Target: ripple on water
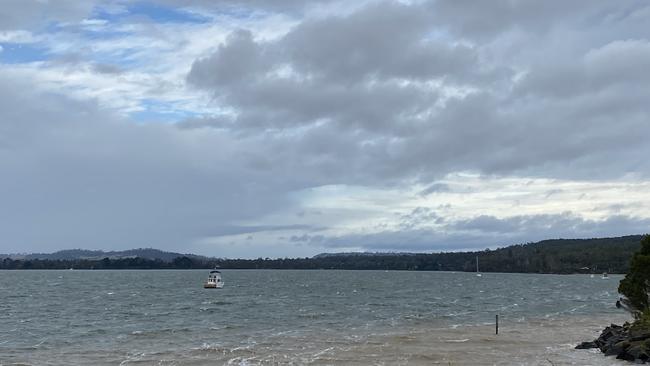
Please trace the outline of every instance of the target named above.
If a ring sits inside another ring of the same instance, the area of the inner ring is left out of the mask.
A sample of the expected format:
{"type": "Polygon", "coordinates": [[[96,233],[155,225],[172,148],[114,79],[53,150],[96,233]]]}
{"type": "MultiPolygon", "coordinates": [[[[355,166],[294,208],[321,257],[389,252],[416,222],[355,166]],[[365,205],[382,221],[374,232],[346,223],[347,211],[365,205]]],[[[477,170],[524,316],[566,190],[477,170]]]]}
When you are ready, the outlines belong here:
{"type": "Polygon", "coordinates": [[[35,287],[43,273],[36,271],[2,273],[0,287],[5,289],[2,304],[0,335],[0,350],[0,360],[4,363],[30,362],[34,364],[156,364],[160,363],[193,364],[272,364],[274,359],[285,363],[392,364],[407,363],[424,364],[447,360],[454,363],[491,360],[495,354],[514,353],[516,360],[523,345],[535,349],[531,336],[549,343],[551,357],[580,364],[567,356],[564,346],[575,341],[593,338],[599,330],[590,324],[586,335],[574,333],[557,325],[562,324],[584,330],[587,325],[570,320],[588,316],[608,317],[617,314],[612,305],[616,300],[616,281],[595,281],[575,276],[519,275],[490,274],[477,283],[474,275],[464,273],[377,271],[223,271],[230,285],[215,298],[201,288],[206,271],[73,271],[56,287],[35,287]],[[491,338],[495,312],[502,318],[503,337],[491,338]],[[472,354],[460,357],[459,346],[483,352],[482,358],[472,354]],[[96,283],[110,283],[110,289],[98,289],[96,283]],[[150,285],[154,279],[162,285],[150,285]]]}

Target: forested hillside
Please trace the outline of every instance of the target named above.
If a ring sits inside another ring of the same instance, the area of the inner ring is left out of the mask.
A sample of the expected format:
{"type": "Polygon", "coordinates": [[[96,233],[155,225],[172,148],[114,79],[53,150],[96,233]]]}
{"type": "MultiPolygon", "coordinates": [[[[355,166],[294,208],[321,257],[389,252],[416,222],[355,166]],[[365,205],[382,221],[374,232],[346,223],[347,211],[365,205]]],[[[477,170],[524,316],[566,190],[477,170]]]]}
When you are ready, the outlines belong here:
{"type": "Polygon", "coordinates": [[[0,269],[193,269],[218,267],[224,269],[330,269],[387,270],[476,271],[476,258],[479,258],[481,272],[559,273],[623,273],[627,272],[632,254],[640,248],[641,235],[614,238],[545,240],[540,242],[516,245],[498,249],[474,252],[418,253],[356,253],[322,254],[311,258],[257,259],[223,259],[184,255],[176,257],[172,260],[152,259],[137,257],[92,259],[88,258],[52,259],[17,259],[5,258],[0,261],[0,269]]]}

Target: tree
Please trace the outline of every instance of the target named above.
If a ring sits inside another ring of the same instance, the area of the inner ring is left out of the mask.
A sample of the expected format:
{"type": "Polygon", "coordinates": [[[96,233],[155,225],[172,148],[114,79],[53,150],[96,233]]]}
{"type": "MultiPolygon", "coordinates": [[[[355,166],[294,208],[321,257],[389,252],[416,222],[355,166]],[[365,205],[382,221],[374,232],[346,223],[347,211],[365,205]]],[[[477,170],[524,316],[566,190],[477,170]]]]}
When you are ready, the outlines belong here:
{"type": "Polygon", "coordinates": [[[188,269],[192,268],[193,263],[192,259],[191,259],[186,256],[181,256],[183,257],[177,257],[173,260],[172,265],[173,263],[173,268],[182,269],[188,269]]]}
{"type": "Polygon", "coordinates": [[[650,235],[645,235],[641,241],[641,248],[633,257],[631,261],[630,269],[624,279],[620,281],[618,292],[625,296],[625,301],[632,309],[634,314],[637,318],[644,313],[648,313],[650,302],[650,235]]]}

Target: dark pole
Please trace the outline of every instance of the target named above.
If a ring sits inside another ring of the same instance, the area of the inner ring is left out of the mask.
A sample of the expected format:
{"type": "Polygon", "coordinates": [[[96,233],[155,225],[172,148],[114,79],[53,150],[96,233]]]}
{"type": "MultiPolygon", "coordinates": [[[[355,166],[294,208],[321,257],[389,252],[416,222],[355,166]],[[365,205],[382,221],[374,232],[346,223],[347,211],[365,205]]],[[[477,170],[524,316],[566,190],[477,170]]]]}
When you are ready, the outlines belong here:
{"type": "Polygon", "coordinates": [[[496,318],[496,329],[495,334],[498,335],[499,331],[499,316],[497,313],[496,318]]]}

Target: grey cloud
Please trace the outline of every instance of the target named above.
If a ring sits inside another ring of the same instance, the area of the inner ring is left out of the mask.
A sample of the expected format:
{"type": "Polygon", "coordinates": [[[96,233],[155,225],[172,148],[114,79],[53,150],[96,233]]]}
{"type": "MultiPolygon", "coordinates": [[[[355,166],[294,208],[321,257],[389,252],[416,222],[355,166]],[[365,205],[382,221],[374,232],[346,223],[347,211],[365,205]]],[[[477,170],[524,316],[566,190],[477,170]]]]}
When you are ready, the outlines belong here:
{"type": "Polygon", "coordinates": [[[255,218],[278,209],[292,207],[285,193],[302,187],[284,177],[264,174],[246,167],[240,154],[242,150],[253,150],[257,143],[237,141],[217,133],[202,136],[202,143],[192,143],[196,130],[180,130],[172,126],[158,125],[137,125],[126,122],[99,109],[92,103],[75,102],[63,97],[36,93],[30,87],[4,76],[0,85],[0,168],[5,178],[0,181],[0,218],[3,233],[0,248],[16,248],[20,246],[36,251],[46,251],[69,247],[102,248],[123,248],[147,246],[169,249],[183,247],[207,235],[221,235],[240,231],[273,230],[273,227],[233,228],[236,223],[255,218]]]}
{"type": "Polygon", "coordinates": [[[402,252],[406,251],[423,252],[482,249],[494,244],[492,238],[463,234],[446,234],[430,230],[410,230],[408,231],[387,231],[363,235],[350,235],[326,238],[318,244],[326,248],[359,248],[365,251],[385,251],[402,252]]]}
{"type": "Polygon", "coordinates": [[[400,84],[401,79],[423,82],[442,78],[452,80],[471,79],[470,75],[481,74],[475,52],[469,48],[426,39],[430,27],[421,7],[390,3],[371,4],[348,16],[306,20],[278,41],[255,43],[249,34],[240,31],[230,36],[214,55],[194,62],[187,79],[194,85],[214,91],[215,97],[239,112],[238,127],[277,127],[304,126],[322,121],[340,124],[342,128],[387,129],[408,129],[415,115],[424,114],[437,102],[438,92],[427,87],[400,84]]]}
{"type": "Polygon", "coordinates": [[[302,235],[295,235],[290,237],[289,240],[290,242],[299,243],[304,243],[314,245],[319,245],[324,241],[325,237],[322,235],[314,235],[304,234],[302,235]]]}
{"type": "Polygon", "coordinates": [[[395,231],[386,231],[369,234],[361,234],[326,237],[314,244],[328,248],[358,248],[369,251],[419,251],[430,252],[434,251],[479,250],[555,238],[583,238],[606,237],[646,233],[650,227],[650,219],[622,216],[612,216],[604,220],[589,220],[568,212],[563,214],[527,215],[501,219],[492,216],[482,215],[473,219],[448,222],[446,230],[420,229],[406,229],[395,231]]]}
{"type": "Polygon", "coordinates": [[[628,12],[632,9],[645,6],[642,1],[625,1],[615,4],[608,1],[600,1],[578,0],[569,2],[549,1],[542,2],[525,0],[521,1],[499,0],[478,3],[470,0],[436,0],[431,2],[431,9],[439,25],[452,31],[457,36],[480,40],[491,39],[509,31],[527,32],[541,34],[551,31],[555,27],[569,21],[578,22],[577,26],[584,26],[602,19],[603,14],[607,14],[628,12]]]}
{"type": "MultiPolygon", "coordinates": [[[[188,77],[196,85],[213,91],[220,102],[238,111],[237,117],[229,127],[235,130],[258,129],[283,131],[298,127],[302,129],[288,141],[307,162],[331,163],[332,159],[346,161],[345,165],[322,168],[336,172],[341,182],[365,183],[373,180],[415,176],[427,181],[456,170],[474,170],[491,174],[507,174],[511,173],[573,177],[595,177],[618,176],[634,171],[648,173],[648,163],[629,158],[642,156],[648,151],[640,137],[647,133],[647,92],[642,81],[631,78],[625,88],[614,88],[610,77],[604,77],[602,84],[611,87],[609,92],[572,96],[573,100],[530,97],[533,74],[557,80],[557,90],[570,90],[578,85],[563,73],[555,74],[536,63],[529,64],[532,69],[522,81],[513,81],[503,90],[503,79],[474,79],[476,91],[466,96],[447,99],[441,106],[440,89],[393,82],[391,77],[407,77],[390,67],[394,53],[385,48],[395,44],[418,44],[426,27],[418,20],[424,15],[404,5],[384,3],[363,8],[348,17],[305,21],[281,40],[270,43],[254,43],[249,36],[236,40],[250,47],[253,60],[264,54],[262,66],[244,62],[246,72],[234,70],[234,75],[245,74],[239,83],[234,78],[220,83],[209,78],[228,71],[223,60],[236,59],[239,52],[232,39],[213,56],[195,62],[188,77]],[[376,34],[382,29],[377,19],[396,8],[396,18],[414,16],[415,22],[404,33],[392,32],[412,38],[405,42],[388,33],[375,49],[363,32],[352,32],[356,23],[377,25],[376,34]],[[333,37],[344,40],[341,55],[322,37],[333,37]],[[280,76],[272,74],[282,65],[298,75],[280,76]],[[326,36],[325,28],[341,25],[340,29],[326,36]],[[610,126],[615,124],[625,125],[612,134],[610,126]]],[[[462,80],[457,75],[471,75],[474,68],[480,69],[481,55],[459,59],[460,70],[439,68],[442,80],[462,80]],[[463,63],[468,59],[476,60],[473,68],[463,63]]],[[[586,50],[582,56],[605,70],[610,46],[594,51],[586,50]]],[[[418,55],[396,48],[398,56],[421,61],[418,55]]],[[[641,52],[639,42],[626,43],[624,48],[630,52],[641,52]]],[[[601,77],[601,71],[585,77],[592,80],[601,77]]],[[[570,59],[556,57],[564,65],[571,65],[570,59]]],[[[507,59],[514,69],[524,67],[514,61],[507,59]]],[[[424,73],[425,79],[438,76],[424,73]]]]}
{"type": "Polygon", "coordinates": [[[263,56],[263,52],[258,44],[253,41],[251,32],[246,30],[241,30],[231,33],[227,38],[226,43],[220,46],[218,51],[213,56],[196,61],[188,78],[189,81],[196,85],[204,87],[213,87],[224,88],[235,82],[244,84],[250,82],[259,74],[265,72],[265,66],[262,61],[263,56]]]}
{"type": "Polygon", "coordinates": [[[637,209],[642,208],[642,202],[637,202],[635,203],[631,203],[625,204],[617,203],[606,205],[601,205],[597,206],[592,209],[594,211],[603,211],[607,212],[611,215],[620,215],[622,210],[629,209],[637,209]]]}
{"type": "Polygon", "coordinates": [[[26,0],[3,0],[0,10],[0,29],[29,29],[35,27],[39,28],[43,27],[53,20],[58,21],[75,21],[84,19],[91,12],[97,1],[58,0],[54,1],[26,0]]]}
{"type": "Polygon", "coordinates": [[[62,67],[66,69],[66,71],[72,72],[81,68],[82,68],[94,73],[112,75],[118,75],[124,73],[125,70],[121,67],[117,65],[108,63],[96,62],[88,61],[81,53],[70,53],[58,56],[48,61],[49,64],[62,67]]]}
{"type": "Polygon", "coordinates": [[[261,225],[243,226],[239,225],[219,226],[215,226],[200,234],[206,237],[217,237],[237,235],[251,234],[263,232],[294,230],[318,230],[322,228],[316,228],[309,225],[303,225],[296,224],[292,225],[261,225]]]}
{"type": "Polygon", "coordinates": [[[96,63],[94,64],[93,65],[93,70],[99,73],[104,74],[120,74],[124,72],[124,70],[120,67],[116,65],[104,63],[96,63]]]}
{"type": "Polygon", "coordinates": [[[368,78],[389,78],[393,77],[420,80],[425,80],[438,77],[467,77],[477,65],[476,55],[471,48],[459,45],[455,46],[427,39],[427,34],[431,28],[430,18],[422,6],[385,2],[370,5],[363,9],[346,17],[331,17],[303,22],[290,32],[279,45],[287,49],[287,57],[298,71],[312,77],[321,76],[330,80],[335,79],[344,85],[368,78]]]}
{"type": "Polygon", "coordinates": [[[500,219],[496,217],[487,215],[482,215],[471,219],[454,223],[454,228],[461,230],[474,230],[489,233],[498,233],[502,234],[507,233],[512,233],[517,231],[521,228],[522,224],[526,223],[526,218],[506,219],[500,219]]]}
{"type": "MultiPolygon", "coordinates": [[[[226,127],[241,131],[278,131],[280,139],[289,144],[303,161],[292,158],[296,164],[317,164],[340,179],[331,183],[364,183],[414,177],[427,181],[456,170],[473,170],[490,174],[519,174],[578,178],[618,176],[634,171],[648,175],[650,167],[637,159],[650,152],[640,137],[647,133],[647,91],[640,67],[645,64],[645,42],[612,40],[612,34],[600,38],[608,43],[599,46],[595,35],[589,34],[588,44],[594,47],[580,48],[582,63],[574,63],[575,53],[557,55],[552,62],[541,63],[535,58],[511,57],[507,42],[495,37],[489,45],[459,46],[429,35],[446,26],[435,21],[445,7],[461,12],[467,4],[441,1],[434,4],[432,10],[425,4],[407,5],[385,2],[368,5],[348,15],[305,20],[279,40],[257,43],[246,33],[236,33],[212,56],[195,62],[187,79],[195,85],[213,92],[218,102],[237,111],[237,117],[226,127]],[[440,87],[423,86],[422,82],[433,82],[449,88],[466,87],[475,89],[468,95],[443,99],[440,87]],[[527,70],[523,79],[510,79],[516,69],[527,70]],[[300,132],[287,139],[283,131],[300,127],[300,132]],[[489,67],[495,60],[503,64],[499,70],[489,67]],[[565,98],[539,98],[554,93],[565,98]],[[221,74],[241,76],[224,80],[221,74]],[[623,125],[614,134],[611,125],[623,125]],[[611,56],[624,52],[626,57],[611,56]]],[[[579,6],[569,5],[569,11],[563,13],[559,4],[495,2],[464,10],[497,24],[501,16],[514,18],[523,25],[537,13],[547,13],[552,19],[521,28],[521,32],[541,31],[538,48],[548,47],[552,52],[563,50],[561,39],[554,38],[553,27],[572,29],[575,25],[564,19],[584,19],[579,6]]],[[[622,9],[598,2],[590,12],[594,18],[583,27],[599,27],[607,10],[617,15],[622,9]]],[[[623,36],[629,34],[627,18],[612,18],[605,22],[623,36]]]]}
{"type": "MultiPolygon", "coordinates": [[[[194,61],[186,81],[212,95],[216,105],[229,113],[188,119],[175,125],[135,124],[102,110],[93,102],[76,102],[57,93],[37,94],[34,86],[16,81],[12,75],[2,74],[0,86],[0,171],[9,178],[0,180],[0,221],[3,225],[2,247],[22,244],[40,251],[64,247],[107,247],[154,246],[171,249],[209,235],[248,234],[275,227],[253,224],[270,214],[299,211],[291,192],[332,184],[401,188],[414,182],[429,184],[452,172],[467,171],[506,176],[585,179],[626,178],[628,173],[642,180],[650,175],[648,88],[648,15],[639,1],[550,2],[514,1],[475,2],[457,1],[418,2],[407,4],[386,1],[361,6],[344,15],[323,15],[300,18],[307,5],[290,0],[277,2],[249,1],[244,3],[170,0],[165,4],[212,9],[243,7],[242,17],[250,15],[249,9],[289,12],[297,25],[278,39],[257,38],[248,30],[235,31],[211,56],[194,61]]],[[[602,221],[587,220],[576,215],[518,216],[506,219],[484,216],[453,223],[438,210],[416,210],[399,219],[401,231],[336,237],[294,234],[290,242],[321,246],[427,250],[473,248],[559,236],[573,237],[638,233],[649,224],[646,219],[618,216],[602,221]]],[[[92,3],[9,1],[0,12],[0,27],[39,27],[43,19],[70,20],[85,18],[92,3]]],[[[433,183],[422,194],[446,189],[433,183]]],[[[94,72],[113,72],[113,68],[96,65],[94,72]]],[[[314,230],[290,225],[277,227],[299,231],[314,230]]]]}
{"type": "Polygon", "coordinates": [[[650,62],[650,43],[646,40],[618,40],[588,51],[578,62],[572,62],[565,60],[548,63],[533,69],[518,86],[522,93],[532,93],[536,95],[564,98],[585,93],[596,93],[605,88],[610,88],[622,85],[629,87],[650,81],[650,76],[647,72],[647,66],[650,62]]]}
{"type": "Polygon", "coordinates": [[[445,218],[439,215],[431,209],[426,207],[417,207],[407,214],[400,216],[399,220],[399,224],[402,229],[411,229],[422,226],[431,226],[434,224],[441,224],[445,222],[445,218]]]}
{"type": "Polygon", "coordinates": [[[516,237],[531,237],[526,240],[539,240],[546,237],[558,237],[569,238],[625,235],[627,233],[646,233],[650,227],[650,219],[632,217],[621,215],[614,215],[602,220],[589,220],[570,212],[561,214],[524,215],[505,218],[499,218],[487,215],[481,215],[469,220],[462,220],[453,224],[453,229],[464,231],[473,231],[488,234],[505,234],[516,237]]]}
{"type": "Polygon", "coordinates": [[[187,119],[177,123],[176,126],[181,129],[194,129],[209,128],[220,129],[229,128],[234,120],[229,116],[221,115],[223,116],[212,116],[209,118],[201,118],[187,119]]]}
{"type": "Polygon", "coordinates": [[[334,3],[339,0],[313,0],[308,2],[301,0],[276,0],[272,1],[260,0],[221,0],[217,1],[209,0],[152,0],[158,3],[168,6],[183,7],[191,8],[214,11],[229,11],[231,12],[244,11],[248,12],[253,11],[263,11],[278,12],[292,14],[299,14],[306,8],[330,3],[334,3]]]}
{"type": "Polygon", "coordinates": [[[432,194],[434,193],[443,192],[447,192],[451,191],[449,185],[442,183],[435,183],[430,185],[419,193],[419,195],[423,196],[427,196],[432,194]]]}
{"type": "Polygon", "coordinates": [[[545,198],[547,199],[553,196],[564,192],[564,190],[560,189],[551,189],[545,192],[545,198]]]}

